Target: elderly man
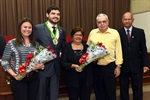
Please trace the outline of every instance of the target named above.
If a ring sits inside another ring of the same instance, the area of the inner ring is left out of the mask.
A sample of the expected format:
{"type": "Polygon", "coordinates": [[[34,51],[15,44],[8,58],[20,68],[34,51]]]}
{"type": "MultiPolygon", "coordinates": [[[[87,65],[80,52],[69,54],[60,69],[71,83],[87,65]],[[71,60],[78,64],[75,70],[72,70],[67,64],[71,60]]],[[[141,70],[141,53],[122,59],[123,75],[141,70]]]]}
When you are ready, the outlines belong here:
{"type": "Polygon", "coordinates": [[[95,43],[95,44],[99,42],[104,44],[106,48],[109,52],[110,54],[102,58],[98,59],[97,63],[94,67],[94,89],[96,97],[96,100],[116,100],[116,76],[117,78],[120,74],[120,68],[123,61],[122,56],[122,50],[119,33],[115,29],[109,28],[109,20],[107,15],[105,14],[99,14],[96,18],[97,28],[92,30],[89,35],[87,43],[89,46],[91,43],[95,43]]]}
{"type": "Polygon", "coordinates": [[[120,88],[121,100],[129,100],[129,83],[131,78],[131,81],[133,93],[133,100],[143,100],[142,82],[143,71],[144,72],[146,72],[150,69],[146,66],[148,66],[148,57],[146,45],[145,34],[143,29],[140,29],[133,26],[132,24],[134,20],[133,16],[130,12],[126,12],[122,17],[122,22],[124,26],[123,28],[119,30],[120,35],[121,39],[123,53],[123,57],[124,61],[122,65],[120,79],[120,88]]]}

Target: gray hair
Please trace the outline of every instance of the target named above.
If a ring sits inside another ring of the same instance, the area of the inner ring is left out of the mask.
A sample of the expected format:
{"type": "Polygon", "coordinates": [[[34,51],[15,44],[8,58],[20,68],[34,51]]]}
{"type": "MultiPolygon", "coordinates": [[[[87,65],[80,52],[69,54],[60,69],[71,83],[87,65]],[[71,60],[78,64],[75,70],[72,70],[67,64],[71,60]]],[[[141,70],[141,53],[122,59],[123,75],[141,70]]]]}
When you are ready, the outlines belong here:
{"type": "Polygon", "coordinates": [[[105,14],[101,13],[97,15],[96,20],[97,21],[99,17],[105,16],[107,19],[108,21],[108,16],[105,14]]]}

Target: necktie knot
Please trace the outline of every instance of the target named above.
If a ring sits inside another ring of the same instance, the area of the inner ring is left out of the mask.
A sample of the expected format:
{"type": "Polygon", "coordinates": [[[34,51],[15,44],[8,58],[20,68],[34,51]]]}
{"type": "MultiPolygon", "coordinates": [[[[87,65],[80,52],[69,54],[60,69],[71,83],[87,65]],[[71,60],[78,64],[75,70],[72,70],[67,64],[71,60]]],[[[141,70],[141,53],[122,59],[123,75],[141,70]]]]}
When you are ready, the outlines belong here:
{"type": "Polygon", "coordinates": [[[53,26],[52,29],[53,27],[53,33],[56,34],[56,27],[53,26]]]}

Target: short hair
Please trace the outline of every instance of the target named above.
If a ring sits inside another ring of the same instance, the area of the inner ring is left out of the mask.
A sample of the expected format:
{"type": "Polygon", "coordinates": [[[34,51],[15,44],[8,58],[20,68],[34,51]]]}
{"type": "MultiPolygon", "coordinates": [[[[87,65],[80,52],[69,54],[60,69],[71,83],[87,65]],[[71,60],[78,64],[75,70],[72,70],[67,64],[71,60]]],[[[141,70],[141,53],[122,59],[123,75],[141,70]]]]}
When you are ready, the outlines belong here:
{"type": "Polygon", "coordinates": [[[56,6],[52,6],[48,8],[46,12],[47,13],[49,14],[52,10],[58,10],[60,13],[60,8],[56,6]]]}
{"type": "Polygon", "coordinates": [[[104,16],[108,19],[106,20],[109,20],[107,15],[103,13],[101,13],[97,15],[96,20],[97,21],[99,17],[104,16]]]}
{"type": "Polygon", "coordinates": [[[34,47],[36,44],[36,40],[34,36],[33,29],[34,25],[33,27],[33,23],[31,19],[24,17],[26,18],[21,19],[18,25],[17,35],[16,38],[16,42],[15,40],[16,45],[18,45],[19,46],[20,44],[21,46],[24,41],[21,39],[23,39],[21,31],[21,25],[25,22],[29,22],[32,26],[32,32],[29,37],[30,42],[34,47]]]}
{"type": "Polygon", "coordinates": [[[83,28],[79,27],[74,27],[76,28],[73,28],[71,32],[71,36],[73,37],[73,35],[77,32],[81,32],[84,37],[84,32],[83,28]]]}

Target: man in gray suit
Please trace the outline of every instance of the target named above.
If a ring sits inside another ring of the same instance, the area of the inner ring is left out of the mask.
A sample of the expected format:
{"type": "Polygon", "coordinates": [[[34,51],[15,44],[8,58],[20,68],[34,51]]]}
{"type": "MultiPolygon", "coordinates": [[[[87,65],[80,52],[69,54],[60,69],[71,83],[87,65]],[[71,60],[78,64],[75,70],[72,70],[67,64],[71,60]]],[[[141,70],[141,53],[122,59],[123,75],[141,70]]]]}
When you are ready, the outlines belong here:
{"type": "Polygon", "coordinates": [[[45,68],[44,69],[39,71],[39,88],[36,100],[58,100],[59,84],[60,68],[60,64],[59,60],[60,51],[63,47],[65,43],[65,38],[66,34],[64,29],[56,24],[60,21],[60,9],[58,7],[54,6],[47,8],[46,16],[48,20],[45,23],[36,25],[35,28],[35,36],[39,44],[45,47],[48,46],[50,46],[55,52],[57,56],[55,59],[45,64],[45,68]]]}

